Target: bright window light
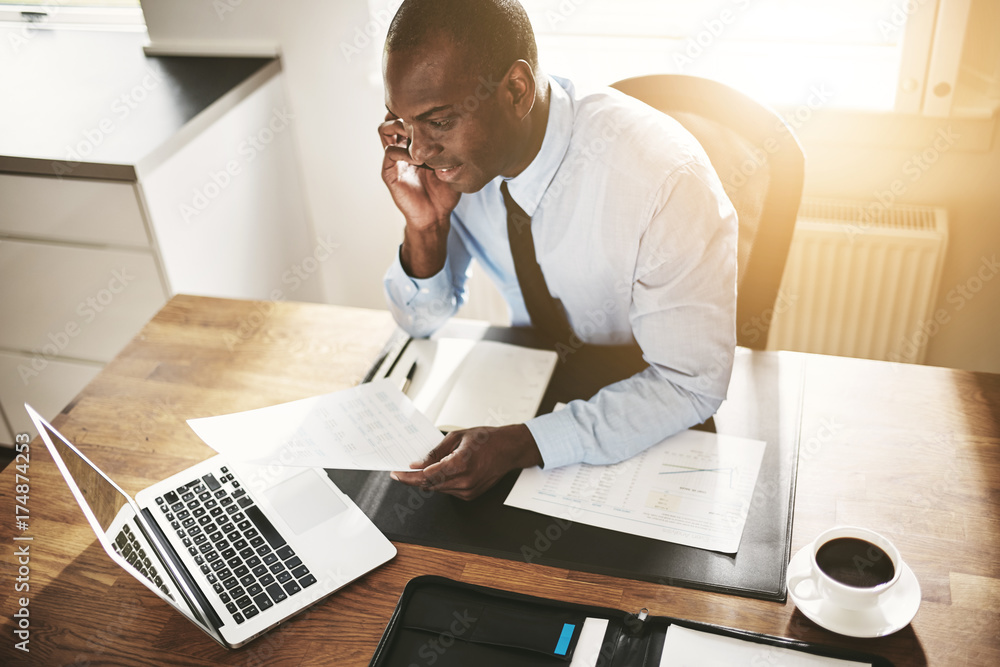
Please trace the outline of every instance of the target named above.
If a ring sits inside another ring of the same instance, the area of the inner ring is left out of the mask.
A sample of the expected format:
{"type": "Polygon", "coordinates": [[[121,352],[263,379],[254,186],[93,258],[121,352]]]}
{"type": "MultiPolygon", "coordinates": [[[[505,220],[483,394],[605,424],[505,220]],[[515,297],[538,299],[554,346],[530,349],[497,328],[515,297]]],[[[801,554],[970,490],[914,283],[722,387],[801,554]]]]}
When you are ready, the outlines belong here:
{"type": "Polygon", "coordinates": [[[899,77],[907,12],[904,0],[705,0],[522,0],[536,32],[543,69],[585,84],[606,85],[625,78],[654,73],[679,73],[717,79],[771,105],[798,105],[815,96],[821,89],[829,107],[892,111],[899,77]]]}
{"type": "Polygon", "coordinates": [[[0,0],[0,23],[25,25],[37,28],[72,27],[84,29],[107,29],[129,30],[144,29],[144,21],[139,0],[0,0]]]}

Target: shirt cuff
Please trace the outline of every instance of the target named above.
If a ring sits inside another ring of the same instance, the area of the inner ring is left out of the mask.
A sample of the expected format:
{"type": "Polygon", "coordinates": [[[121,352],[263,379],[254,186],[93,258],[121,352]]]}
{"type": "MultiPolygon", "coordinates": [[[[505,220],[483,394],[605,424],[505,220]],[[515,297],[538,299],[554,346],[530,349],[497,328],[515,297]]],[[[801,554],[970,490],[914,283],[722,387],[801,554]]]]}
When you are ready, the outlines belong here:
{"type": "Polygon", "coordinates": [[[562,410],[535,417],[525,423],[534,438],[543,460],[543,468],[550,469],[583,461],[585,448],[579,437],[579,425],[575,420],[571,410],[568,406],[562,410]]]}
{"type": "Polygon", "coordinates": [[[427,278],[415,278],[407,274],[401,263],[400,254],[401,246],[387,272],[384,281],[392,301],[400,307],[418,306],[421,299],[417,297],[429,298],[451,293],[451,283],[448,275],[447,264],[437,273],[427,278]]]}

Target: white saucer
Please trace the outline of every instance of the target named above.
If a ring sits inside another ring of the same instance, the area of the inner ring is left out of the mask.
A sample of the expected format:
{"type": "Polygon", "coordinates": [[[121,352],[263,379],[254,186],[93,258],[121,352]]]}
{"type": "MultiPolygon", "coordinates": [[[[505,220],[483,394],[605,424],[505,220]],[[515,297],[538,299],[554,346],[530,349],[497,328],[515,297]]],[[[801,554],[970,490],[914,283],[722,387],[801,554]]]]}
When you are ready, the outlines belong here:
{"type": "MultiPolygon", "coordinates": [[[[806,599],[797,595],[789,582],[788,593],[798,609],[808,618],[825,629],[844,635],[861,638],[880,637],[894,633],[909,624],[918,610],[921,599],[921,589],[913,572],[904,561],[899,580],[882,598],[877,606],[862,610],[847,610],[826,600],[806,599]]],[[[812,544],[803,548],[791,559],[787,572],[787,581],[807,573],[809,569],[810,552],[812,544]]],[[[809,587],[803,594],[811,594],[813,583],[809,580],[799,581],[799,587],[809,587]]]]}

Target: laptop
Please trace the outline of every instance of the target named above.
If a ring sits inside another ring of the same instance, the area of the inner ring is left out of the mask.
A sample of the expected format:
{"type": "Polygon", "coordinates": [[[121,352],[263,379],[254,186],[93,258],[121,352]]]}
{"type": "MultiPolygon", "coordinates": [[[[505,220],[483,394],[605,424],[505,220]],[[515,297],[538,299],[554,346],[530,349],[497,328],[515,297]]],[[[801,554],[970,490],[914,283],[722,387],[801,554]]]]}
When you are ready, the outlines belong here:
{"type": "Polygon", "coordinates": [[[138,492],[134,500],[29,405],[25,405],[33,423],[106,552],[112,560],[220,644],[228,648],[238,648],[392,558],[397,550],[359,508],[333,484],[322,469],[265,467],[229,462],[219,454],[138,492]]]}

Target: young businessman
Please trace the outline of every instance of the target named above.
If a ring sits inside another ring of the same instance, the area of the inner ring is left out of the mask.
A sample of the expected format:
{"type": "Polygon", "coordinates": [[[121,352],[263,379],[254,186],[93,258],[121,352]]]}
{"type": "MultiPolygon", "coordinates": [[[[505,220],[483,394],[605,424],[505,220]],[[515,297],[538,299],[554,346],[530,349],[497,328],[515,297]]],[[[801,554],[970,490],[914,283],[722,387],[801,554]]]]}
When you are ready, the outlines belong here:
{"type": "Polygon", "coordinates": [[[548,76],[539,68],[533,33],[524,9],[514,0],[405,0],[390,25],[382,61],[387,115],[379,130],[385,152],[381,175],[406,222],[402,246],[385,279],[389,307],[400,326],[414,336],[430,335],[463,304],[470,261],[475,258],[505,296],[514,326],[531,324],[549,333],[558,350],[571,351],[582,345],[638,345],[648,368],[604,388],[588,401],[572,401],[566,409],[519,424],[451,432],[413,471],[392,473],[396,480],[469,499],[478,496],[511,470],[538,465],[553,467],[577,462],[608,463],[622,460],[712,415],[725,397],[735,348],[736,215],[703,149],[679,124],[655,110],[607,89],[582,93],[569,81],[548,76]],[[522,231],[526,231],[530,258],[525,259],[522,231]]]}

